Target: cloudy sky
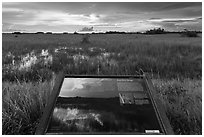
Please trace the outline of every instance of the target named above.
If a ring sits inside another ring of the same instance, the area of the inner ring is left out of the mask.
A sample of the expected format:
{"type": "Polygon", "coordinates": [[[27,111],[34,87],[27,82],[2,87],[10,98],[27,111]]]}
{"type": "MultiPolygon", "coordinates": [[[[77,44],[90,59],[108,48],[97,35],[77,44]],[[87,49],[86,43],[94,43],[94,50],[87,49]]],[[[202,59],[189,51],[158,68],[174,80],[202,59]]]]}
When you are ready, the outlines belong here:
{"type": "Polygon", "coordinates": [[[143,3],[134,2],[132,3],[129,2],[125,3],[106,3],[102,2],[98,3],[90,3],[92,2],[84,3],[80,2],[76,3],[72,3],[60,2],[56,3],[46,2],[22,2],[17,3],[11,2],[2,2],[2,16],[3,32],[9,32],[18,31],[27,32],[46,31],[59,32],[90,31],[94,31],[98,32],[103,31],[144,31],[148,29],[156,28],[160,27],[170,31],[174,31],[186,29],[193,30],[202,30],[202,3],[188,3],[184,2],[180,3],[175,2],[169,3],[154,2],[154,3],[147,2],[143,3]]]}

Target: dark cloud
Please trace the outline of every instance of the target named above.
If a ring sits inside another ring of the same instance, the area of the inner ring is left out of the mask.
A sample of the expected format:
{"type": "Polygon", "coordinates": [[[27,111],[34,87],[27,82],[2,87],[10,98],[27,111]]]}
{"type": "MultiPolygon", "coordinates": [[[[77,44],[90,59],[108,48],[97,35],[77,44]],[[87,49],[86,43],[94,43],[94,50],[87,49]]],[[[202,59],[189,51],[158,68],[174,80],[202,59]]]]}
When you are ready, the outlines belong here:
{"type": "Polygon", "coordinates": [[[162,18],[151,18],[148,20],[157,20],[162,18]]]}
{"type": "Polygon", "coordinates": [[[200,2],[175,2],[177,3],[173,2],[171,3],[166,3],[168,4],[161,9],[164,10],[170,10],[181,9],[191,7],[202,7],[202,3],[200,2]]]}
{"type": "Polygon", "coordinates": [[[73,3],[67,2],[20,2],[20,4],[11,4],[7,5],[3,4],[3,7],[11,8],[16,7],[24,9],[52,10],[54,11],[56,10],[60,10],[77,14],[78,13],[84,12],[89,14],[93,12],[96,13],[110,13],[110,12],[114,13],[118,12],[130,14],[134,14],[137,12],[143,11],[148,12],[152,12],[165,11],[179,9],[190,8],[188,7],[198,8],[202,9],[202,3],[200,2],[97,2],[71,2],[73,3]]]}
{"type": "Polygon", "coordinates": [[[199,8],[200,7],[196,8],[192,8],[191,6],[191,8],[180,11],[180,13],[186,16],[191,17],[198,16],[202,16],[202,8],[201,7],[199,8]]]}

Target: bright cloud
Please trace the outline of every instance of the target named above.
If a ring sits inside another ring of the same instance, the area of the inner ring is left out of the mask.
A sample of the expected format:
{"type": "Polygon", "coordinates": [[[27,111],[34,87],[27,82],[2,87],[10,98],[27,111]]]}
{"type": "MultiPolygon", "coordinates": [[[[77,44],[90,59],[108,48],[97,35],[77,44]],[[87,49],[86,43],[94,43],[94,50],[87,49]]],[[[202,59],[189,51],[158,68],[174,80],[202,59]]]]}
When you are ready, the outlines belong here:
{"type": "Polygon", "coordinates": [[[23,10],[22,9],[14,8],[2,8],[2,12],[23,12],[23,10]]]}
{"type": "Polygon", "coordinates": [[[132,3],[59,3],[36,3],[32,2],[24,3],[5,3],[5,1],[2,5],[3,31],[6,32],[11,32],[15,30],[26,30],[27,32],[44,31],[52,31],[56,32],[71,31],[71,32],[75,31],[80,30],[85,27],[94,27],[94,30],[99,30],[108,31],[112,30],[121,31],[146,31],[144,30],[160,27],[171,30],[181,30],[184,26],[188,28],[200,30],[202,29],[202,8],[201,3],[158,3],[140,3],[136,2],[132,3]]]}

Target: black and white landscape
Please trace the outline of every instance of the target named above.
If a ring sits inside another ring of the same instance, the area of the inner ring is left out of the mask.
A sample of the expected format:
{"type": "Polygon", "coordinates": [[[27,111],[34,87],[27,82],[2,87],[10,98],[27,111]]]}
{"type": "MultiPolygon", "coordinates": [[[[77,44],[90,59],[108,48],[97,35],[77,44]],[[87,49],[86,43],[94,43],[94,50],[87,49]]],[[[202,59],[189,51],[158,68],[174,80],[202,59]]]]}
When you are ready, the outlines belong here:
{"type": "MultiPolygon", "coordinates": [[[[61,71],[69,75],[137,75],[141,69],[150,75],[156,94],[159,99],[168,118],[175,134],[202,134],[202,2],[196,2],[108,2],[79,2],[75,3],[65,2],[2,2],[2,134],[34,134],[42,116],[43,112],[51,97],[55,79],[61,71]]],[[[130,121],[131,116],[121,109],[119,96],[111,96],[112,99],[102,98],[94,107],[92,100],[72,96],[71,98],[64,95],[58,99],[66,102],[59,104],[54,109],[54,114],[64,117],[64,114],[71,114],[67,116],[69,124],[73,122],[72,120],[87,117],[87,121],[79,120],[72,125],[70,131],[80,132],[89,131],[105,132],[142,131],[148,126],[157,127],[151,123],[139,122],[146,126],[138,126],[138,117],[130,121]],[[87,101],[87,108],[80,104],[74,107],[69,105],[80,99],[83,103],[87,101]],[[113,108],[117,108],[112,112],[110,112],[113,108]],[[102,102],[106,107],[100,105],[102,102]],[[82,126],[76,128],[77,124],[82,126]],[[89,129],[85,124],[89,124],[89,129]]],[[[83,86],[79,81],[68,81],[67,88],[73,89],[73,85],[80,90],[83,86]]],[[[114,94],[118,88],[113,86],[110,81],[105,83],[111,86],[108,86],[114,94]]],[[[140,118],[144,120],[151,111],[147,110],[140,118]]],[[[130,108],[133,118],[137,115],[130,108]]],[[[91,91],[89,86],[87,86],[85,92],[91,91]]],[[[60,121],[54,121],[57,126],[60,121]]],[[[120,89],[125,89],[125,86],[121,86],[120,89]]],[[[134,89],[140,87],[137,84],[134,89]]],[[[54,131],[56,128],[49,128],[54,131]]]]}

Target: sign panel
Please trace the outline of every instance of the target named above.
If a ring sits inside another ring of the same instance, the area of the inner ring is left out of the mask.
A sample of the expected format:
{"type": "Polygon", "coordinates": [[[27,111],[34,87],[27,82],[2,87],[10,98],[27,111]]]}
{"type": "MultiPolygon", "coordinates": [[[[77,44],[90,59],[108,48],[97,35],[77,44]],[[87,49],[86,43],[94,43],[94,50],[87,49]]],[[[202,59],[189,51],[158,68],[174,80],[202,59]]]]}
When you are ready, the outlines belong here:
{"type": "Polygon", "coordinates": [[[160,118],[155,109],[155,104],[153,103],[147,88],[143,77],[122,77],[116,76],[112,77],[82,76],[65,77],[60,87],[61,87],[57,96],[52,106],[48,120],[44,123],[44,131],[42,125],[37,129],[36,134],[40,134],[42,129],[44,134],[166,134],[165,130],[160,118]]]}

